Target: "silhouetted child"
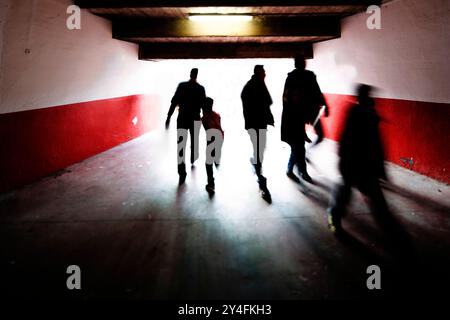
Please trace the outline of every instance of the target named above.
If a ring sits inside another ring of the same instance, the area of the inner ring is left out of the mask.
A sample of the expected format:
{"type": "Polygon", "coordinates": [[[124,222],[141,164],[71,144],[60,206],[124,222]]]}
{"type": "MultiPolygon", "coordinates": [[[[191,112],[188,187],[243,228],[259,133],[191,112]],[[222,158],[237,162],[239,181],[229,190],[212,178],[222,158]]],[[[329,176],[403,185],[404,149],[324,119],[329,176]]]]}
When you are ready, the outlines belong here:
{"type": "Polygon", "coordinates": [[[208,180],[206,187],[206,189],[209,193],[213,193],[215,188],[214,178],[213,171],[213,162],[217,166],[219,165],[222,145],[223,144],[224,132],[221,126],[221,119],[220,115],[212,110],[213,104],[213,99],[209,97],[205,101],[203,112],[202,123],[206,132],[207,145],[206,152],[206,169],[208,180]]]}

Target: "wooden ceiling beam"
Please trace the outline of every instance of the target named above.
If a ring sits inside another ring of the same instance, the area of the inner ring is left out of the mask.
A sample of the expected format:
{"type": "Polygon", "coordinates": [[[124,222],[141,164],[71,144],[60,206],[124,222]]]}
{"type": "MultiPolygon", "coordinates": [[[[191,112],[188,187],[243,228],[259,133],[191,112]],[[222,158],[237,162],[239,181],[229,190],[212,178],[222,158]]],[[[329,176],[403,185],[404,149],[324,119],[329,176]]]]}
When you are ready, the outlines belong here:
{"type": "Polygon", "coordinates": [[[134,38],[168,38],[221,36],[246,37],[284,37],[305,36],[340,37],[340,21],[338,17],[297,17],[265,17],[256,19],[241,25],[232,24],[228,25],[201,24],[184,19],[160,18],[120,20],[113,20],[113,37],[117,39],[126,40],[134,38]]]}
{"type": "Polygon", "coordinates": [[[248,58],[289,58],[293,57],[297,54],[302,54],[308,59],[313,57],[313,52],[312,43],[247,43],[243,42],[239,43],[184,43],[141,43],[139,46],[139,59],[144,60],[175,59],[196,59],[215,58],[219,59],[248,58]]]}
{"type": "Polygon", "coordinates": [[[347,6],[352,5],[359,6],[363,5],[367,6],[375,4],[377,5],[381,3],[381,0],[188,0],[150,0],[152,1],[144,0],[75,0],[74,3],[83,8],[91,9],[94,8],[141,8],[164,7],[246,7],[253,6],[257,7],[266,6],[279,6],[283,7],[292,6],[347,6]]]}

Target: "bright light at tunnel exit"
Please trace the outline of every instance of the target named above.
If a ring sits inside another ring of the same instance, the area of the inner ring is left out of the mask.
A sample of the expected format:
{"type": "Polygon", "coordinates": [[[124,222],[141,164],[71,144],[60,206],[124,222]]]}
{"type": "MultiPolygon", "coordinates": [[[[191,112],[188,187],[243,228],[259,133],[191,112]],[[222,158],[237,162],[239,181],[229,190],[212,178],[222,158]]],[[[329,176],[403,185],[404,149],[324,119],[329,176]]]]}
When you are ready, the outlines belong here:
{"type": "Polygon", "coordinates": [[[197,22],[246,22],[250,21],[254,18],[253,17],[249,15],[225,15],[218,14],[214,15],[193,15],[189,16],[189,20],[197,22]]]}

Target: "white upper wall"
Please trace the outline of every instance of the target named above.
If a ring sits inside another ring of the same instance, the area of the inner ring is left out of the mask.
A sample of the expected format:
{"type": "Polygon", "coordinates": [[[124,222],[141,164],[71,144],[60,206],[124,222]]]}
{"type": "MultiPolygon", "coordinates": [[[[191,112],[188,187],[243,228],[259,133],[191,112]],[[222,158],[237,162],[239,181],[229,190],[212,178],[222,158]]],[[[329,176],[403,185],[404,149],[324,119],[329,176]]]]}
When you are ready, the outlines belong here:
{"type": "Polygon", "coordinates": [[[2,38],[0,42],[0,72],[0,113],[5,113],[100,99],[143,93],[150,91],[156,78],[151,72],[152,62],[138,61],[138,47],[133,44],[112,39],[110,22],[83,10],[81,14],[81,30],[67,30],[66,21],[69,16],[66,12],[68,6],[73,2],[69,0],[1,0],[1,24],[2,38]]]}
{"type": "MultiPolygon", "coordinates": [[[[0,83],[3,76],[3,71],[2,73],[3,67],[3,63],[2,65],[3,57],[3,46],[5,37],[4,32],[5,28],[4,28],[7,17],[9,10],[9,4],[10,0],[0,0],[0,83]]],[[[1,95],[0,98],[1,100],[1,95]]]]}
{"type": "MultiPolygon", "coordinates": [[[[208,94],[216,99],[216,105],[222,112],[241,113],[239,95],[243,85],[249,78],[256,63],[264,63],[267,71],[267,82],[274,99],[274,108],[279,110],[281,102],[281,92],[287,73],[293,69],[293,59],[241,60],[171,60],[159,62],[144,62],[138,60],[136,45],[112,39],[110,22],[82,10],[80,30],[69,31],[66,27],[67,7],[71,4],[71,0],[0,0],[0,113],[5,113],[148,92],[160,94],[164,105],[168,104],[178,82],[187,80],[190,68],[196,66],[200,68],[199,81],[205,85],[208,94]]],[[[322,91],[330,93],[352,94],[354,82],[364,82],[382,88],[375,95],[382,97],[435,102],[450,102],[448,54],[450,50],[448,0],[397,0],[389,3],[382,8],[381,18],[382,30],[368,30],[365,25],[368,14],[362,13],[343,20],[341,38],[314,45],[314,59],[308,61],[308,67],[316,72],[322,91]]]]}
{"type": "Polygon", "coordinates": [[[381,30],[369,30],[366,26],[367,19],[370,15],[366,13],[361,13],[344,19],[342,23],[342,38],[319,43],[314,45],[314,59],[308,63],[308,67],[316,73],[319,82],[323,91],[328,93],[353,94],[354,83],[362,82],[376,86],[379,90],[374,94],[379,97],[431,102],[450,103],[450,16],[448,0],[395,0],[382,6],[381,13],[381,30]]]}

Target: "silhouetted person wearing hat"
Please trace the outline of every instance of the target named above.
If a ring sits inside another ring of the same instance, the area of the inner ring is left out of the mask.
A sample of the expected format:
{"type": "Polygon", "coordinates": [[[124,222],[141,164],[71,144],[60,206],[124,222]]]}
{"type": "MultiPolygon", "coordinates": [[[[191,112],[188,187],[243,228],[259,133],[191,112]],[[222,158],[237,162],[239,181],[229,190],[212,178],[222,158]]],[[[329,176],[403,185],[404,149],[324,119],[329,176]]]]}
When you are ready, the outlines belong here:
{"type": "Polygon", "coordinates": [[[185,154],[185,150],[187,142],[187,136],[184,134],[189,130],[191,145],[191,157],[190,159],[192,166],[199,156],[198,147],[199,132],[201,124],[200,119],[200,111],[206,100],[205,89],[197,82],[198,68],[193,68],[190,73],[190,80],[179,84],[171,101],[171,105],[167,117],[166,124],[166,128],[168,128],[172,114],[174,113],[176,107],[179,107],[177,122],[177,137],[179,153],[178,156],[178,171],[180,184],[184,183],[186,177],[185,154]]]}
{"type": "Polygon", "coordinates": [[[328,210],[328,222],[330,230],[337,233],[342,232],[341,221],[346,211],[346,207],[350,200],[352,187],[356,188],[364,195],[369,198],[372,211],[376,214],[376,218],[384,223],[390,219],[386,202],[379,184],[379,178],[386,179],[384,164],[384,154],[378,128],[379,118],[374,108],[374,100],[369,96],[372,88],[368,85],[362,84],[357,87],[357,103],[353,106],[349,110],[340,142],[339,151],[339,169],[342,176],[343,182],[335,191],[332,201],[331,206],[328,210]]]}
{"type": "Polygon", "coordinates": [[[263,65],[256,65],[254,68],[254,73],[251,78],[244,87],[241,96],[243,107],[243,111],[245,122],[245,128],[248,132],[253,146],[253,158],[251,159],[255,172],[261,193],[264,200],[271,203],[271,196],[267,186],[267,180],[262,174],[262,164],[266,141],[267,125],[274,125],[274,119],[270,109],[273,102],[264,80],[266,75],[263,65]]]}
{"type": "Polygon", "coordinates": [[[288,164],[287,174],[292,180],[299,181],[293,171],[295,163],[297,165],[300,176],[306,181],[312,183],[312,179],[307,172],[304,141],[311,142],[306,134],[305,128],[305,124],[314,124],[316,119],[315,128],[318,137],[315,143],[319,143],[323,138],[323,131],[321,123],[318,119],[321,106],[325,106],[325,116],[328,116],[328,107],[318,84],[314,73],[305,69],[305,60],[303,56],[297,56],[295,59],[295,70],[289,73],[285,83],[283,95],[283,108],[281,126],[281,140],[289,144],[291,148],[291,153],[288,164]]]}

